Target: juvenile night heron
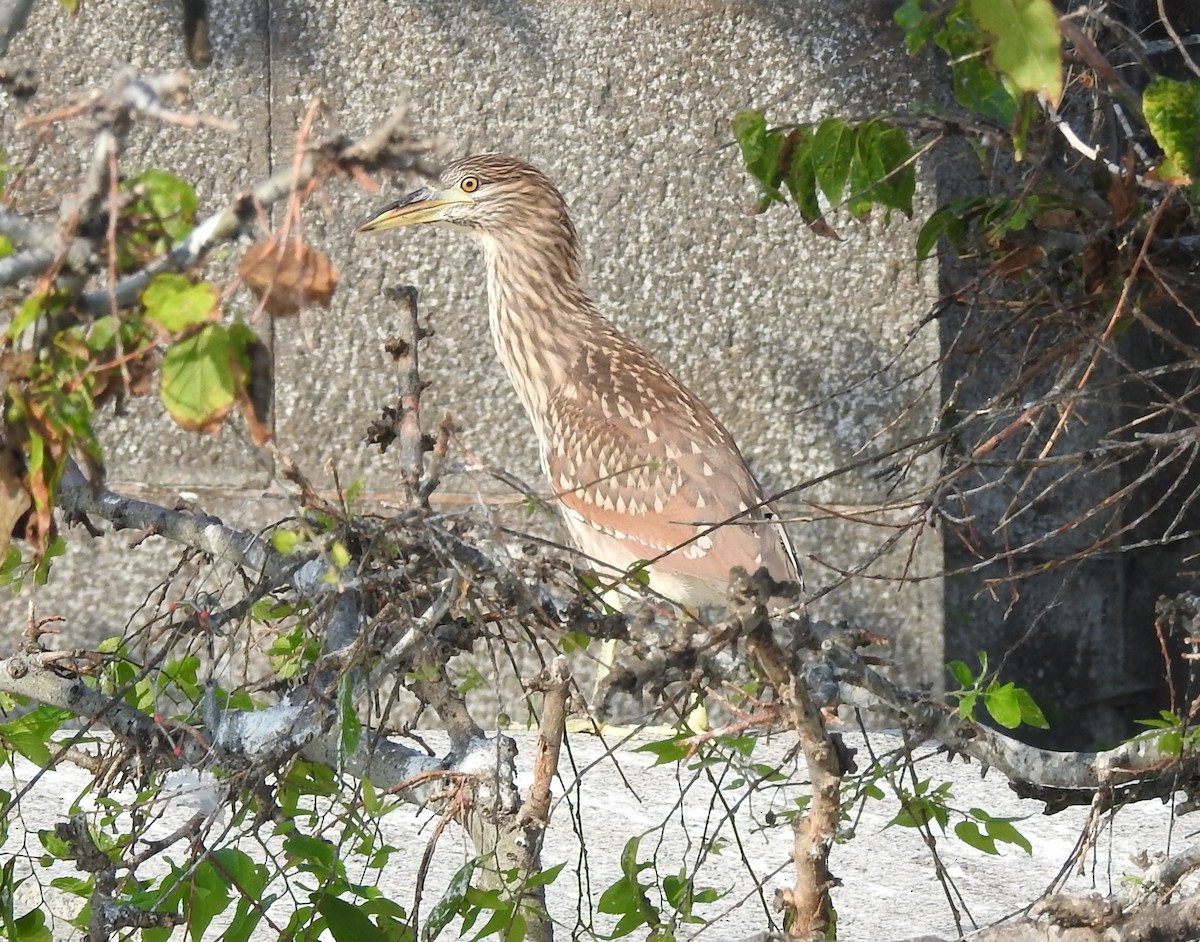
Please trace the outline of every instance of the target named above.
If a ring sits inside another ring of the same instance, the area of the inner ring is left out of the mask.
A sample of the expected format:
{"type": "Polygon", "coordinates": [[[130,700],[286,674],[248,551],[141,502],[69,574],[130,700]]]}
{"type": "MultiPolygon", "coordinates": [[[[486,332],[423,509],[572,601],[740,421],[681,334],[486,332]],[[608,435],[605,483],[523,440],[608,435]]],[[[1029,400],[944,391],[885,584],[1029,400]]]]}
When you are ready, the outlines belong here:
{"type": "Polygon", "coordinates": [[[776,581],[798,581],[798,568],[790,544],[730,434],[696,395],[598,313],[582,285],[579,243],[563,197],[546,176],[528,164],[506,156],[482,155],[450,163],[434,186],[421,188],[389,206],[358,227],[359,233],[426,223],[442,223],[472,234],[482,247],[486,264],[491,333],[499,356],[537,434],[542,464],[573,541],[605,578],[618,579],[640,561],[646,561],[650,587],[664,597],[691,609],[725,604],[731,568],[738,566],[751,573],[763,566],[776,581]]]}

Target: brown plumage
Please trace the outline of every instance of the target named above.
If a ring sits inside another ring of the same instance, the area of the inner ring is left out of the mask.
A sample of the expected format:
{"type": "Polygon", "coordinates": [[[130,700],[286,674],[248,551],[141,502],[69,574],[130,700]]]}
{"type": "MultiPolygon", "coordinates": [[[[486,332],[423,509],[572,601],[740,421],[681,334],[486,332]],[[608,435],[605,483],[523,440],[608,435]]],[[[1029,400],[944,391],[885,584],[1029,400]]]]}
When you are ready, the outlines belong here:
{"type": "Polygon", "coordinates": [[[762,565],[778,581],[798,580],[798,569],[785,532],[762,502],[763,496],[730,434],[692,392],[599,314],[583,289],[578,241],[561,194],[540,171],[509,156],[487,155],[459,159],[445,169],[436,185],[416,191],[372,217],[357,231],[370,231],[433,221],[461,228],[480,241],[486,260],[491,329],[496,349],[537,433],[542,464],[574,543],[609,576],[619,576],[640,560],[648,560],[651,588],[690,608],[724,603],[731,567],[738,566],[752,572],[762,565]]]}

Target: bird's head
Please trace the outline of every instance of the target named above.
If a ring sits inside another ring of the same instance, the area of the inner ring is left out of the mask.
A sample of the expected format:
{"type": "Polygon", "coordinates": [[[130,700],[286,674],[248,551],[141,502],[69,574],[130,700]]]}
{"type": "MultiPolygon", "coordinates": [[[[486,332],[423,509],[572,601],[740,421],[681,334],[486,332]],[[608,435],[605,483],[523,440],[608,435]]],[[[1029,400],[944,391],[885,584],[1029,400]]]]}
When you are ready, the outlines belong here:
{"type": "Polygon", "coordinates": [[[547,177],[530,165],[511,157],[490,154],[464,158],[449,164],[432,184],[412,192],[373,215],[356,228],[355,232],[368,232],[426,223],[438,223],[464,229],[481,236],[501,237],[513,233],[550,235],[556,231],[574,240],[574,235],[563,198],[547,177]]]}

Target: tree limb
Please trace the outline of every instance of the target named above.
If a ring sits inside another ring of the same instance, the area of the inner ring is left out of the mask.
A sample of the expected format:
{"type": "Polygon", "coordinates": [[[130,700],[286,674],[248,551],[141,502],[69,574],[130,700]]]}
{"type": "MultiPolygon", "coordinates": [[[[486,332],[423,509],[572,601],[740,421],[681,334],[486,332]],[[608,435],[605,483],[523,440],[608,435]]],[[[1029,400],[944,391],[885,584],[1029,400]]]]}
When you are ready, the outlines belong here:
{"type": "Polygon", "coordinates": [[[981,724],[959,717],[945,706],[907,694],[869,666],[853,651],[828,641],[821,648],[841,679],[841,702],[886,716],[928,739],[936,739],[952,751],[976,758],[989,767],[994,767],[1013,782],[1025,782],[1048,788],[1093,790],[1102,787],[1114,787],[1160,776],[1178,757],[1162,751],[1153,737],[1140,737],[1103,752],[1057,752],[1029,746],[981,724]]]}

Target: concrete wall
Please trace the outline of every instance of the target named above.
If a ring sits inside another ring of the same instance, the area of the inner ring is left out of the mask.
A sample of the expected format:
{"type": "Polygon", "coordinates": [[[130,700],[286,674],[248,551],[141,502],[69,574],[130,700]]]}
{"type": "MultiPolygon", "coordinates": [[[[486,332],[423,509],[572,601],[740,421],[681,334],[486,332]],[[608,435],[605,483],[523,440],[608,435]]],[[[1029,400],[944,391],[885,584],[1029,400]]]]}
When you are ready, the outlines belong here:
{"type": "MultiPolygon", "coordinates": [[[[599,307],[688,382],[729,426],[769,489],[794,485],[842,466],[899,414],[905,418],[875,441],[880,446],[929,428],[936,405],[929,399],[904,412],[932,376],[901,381],[937,361],[937,332],[910,333],[930,308],[936,288],[934,273],[914,268],[911,225],[837,221],[844,241],[818,239],[788,210],[749,216],[754,195],[727,130],[730,117],[745,107],[763,107],[773,118],[806,121],[831,113],[863,116],[931,95],[900,50],[887,3],[822,0],[795,3],[542,0],[307,0],[210,2],[213,65],[193,73],[193,106],[240,123],[238,134],[156,127],[138,132],[124,167],[162,166],[195,180],[206,212],[288,160],[300,117],[314,94],[326,101],[325,126],[363,134],[406,100],[416,127],[441,139],[446,157],[493,149],[521,155],[550,172],[570,201],[599,307]]],[[[383,287],[408,282],[422,289],[422,313],[437,333],[423,354],[431,387],[426,415],[452,411],[473,454],[539,484],[533,435],[491,351],[480,259],[475,248],[450,232],[424,231],[354,239],[351,225],[407,184],[384,180],[384,197],[339,181],[328,187],[305,217],[305,232],[343,271],[332,309],[274,326],[278,445],[321,481],[334,460],[343,481],[365,478],[368,494],[381,498],[396,491],[394,457],[366,449],[362,432],[395,387],[379,341],[392,332],[383,287]]],[[[11,52],[35,69],[40,89],[30,103],[3,100],[3,137],[14,160],[33,153],[33,135],[13,130],[19,117],[49,109],[66,92],[104,82],[120,62],[148,72],[186,67],[179,9],[160,0],[91,4],[73,18],[55,3],[40,2],[11,52]]],[[[232,524],[259,524],[284,511],[270,492],[273,466],[234,426],[213,437],[190,436],[171,427],[156,401],[142,401],[107,424],[105,439],[112,483],[161,496],[185,489],[232,524]]],[[[76,535],[52,585],[32,596],[39,613],[63,612],[74,640],[121,631],[131,606],[159,577],[174,553],[151,540],[130,555],[121,536],[91,541],[76,535]]],[[[889,581],[855,581],[823,597],[815,610],[823,618],[844,614],[896,640],[895,653],[910,680],[941,678],[942,589],[936,580],[898,588],[889,581]]],[[[825,517],[870,507],[886,495],[889,482],[847,473],[815,486],[790,504],[800,549],[825,561],[806,563],[810,589],[830,584],[889,533],[825,517]]],[[[52,195],[86,158],[82,136],[69,128],[51,131],[58,173],[35,172],[21,200],[53,212],[52,195]]],[[[872,571],[929,575],[941,568],[941,543],[930,531],[911,553],[907,541],[872,571]]],[[[481,488],[504,504],[493,483],[463,476],[447,486],[472,500],[481,488]]],[[[25,597],[3,608],[14,633],[25,613],[25,597]]],[[[243,291],[235,301],[247,315],[253,306],[243,291]]]]}

